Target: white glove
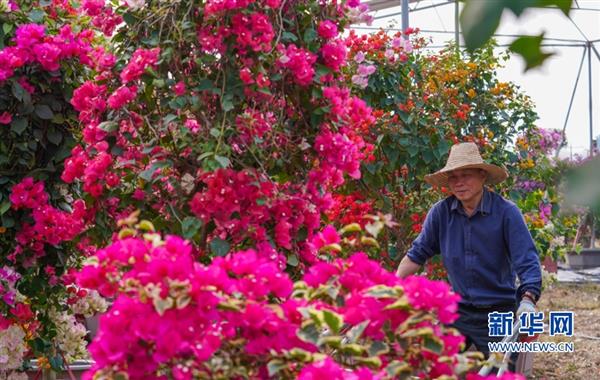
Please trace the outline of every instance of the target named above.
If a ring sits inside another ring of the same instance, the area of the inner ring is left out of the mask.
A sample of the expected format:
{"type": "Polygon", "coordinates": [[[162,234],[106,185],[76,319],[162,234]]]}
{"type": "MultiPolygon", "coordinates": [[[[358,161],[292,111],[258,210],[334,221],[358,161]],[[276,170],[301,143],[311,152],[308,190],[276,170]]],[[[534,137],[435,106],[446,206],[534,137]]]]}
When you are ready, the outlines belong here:
{"type": "Polygon", "coordinates": [[[536,311],[535,306],[533,302],[527,298],[523,298],[519,305],[517,312],[517,316],[520,317],[522,313],[526,312],[530,312],[532,313],[536,311]]]}

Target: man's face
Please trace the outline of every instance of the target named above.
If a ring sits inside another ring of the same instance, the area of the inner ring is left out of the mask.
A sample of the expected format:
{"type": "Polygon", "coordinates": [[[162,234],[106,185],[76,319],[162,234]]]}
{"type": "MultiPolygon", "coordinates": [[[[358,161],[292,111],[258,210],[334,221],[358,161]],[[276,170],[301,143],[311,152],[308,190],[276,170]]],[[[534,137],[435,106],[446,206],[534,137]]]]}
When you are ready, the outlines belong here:
{"type": "Polygon", "coordinates": [[[467,202],[473,199],[483,190],[483,186],[486,180],[486,172],[480,169],[457,169],[448,173],[448,185],[453,194],[462,202],[467,202]]]}

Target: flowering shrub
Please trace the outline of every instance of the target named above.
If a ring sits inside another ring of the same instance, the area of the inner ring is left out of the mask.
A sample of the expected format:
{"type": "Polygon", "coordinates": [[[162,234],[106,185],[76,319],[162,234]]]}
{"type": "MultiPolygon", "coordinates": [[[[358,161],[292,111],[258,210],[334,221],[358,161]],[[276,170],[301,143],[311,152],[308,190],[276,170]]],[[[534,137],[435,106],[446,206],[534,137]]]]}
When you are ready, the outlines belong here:
{"type": "MultiPolygon", "coordinates": [[[[86,378],[127,376],[131,379],[169,377],[184,379],[219,376],[225,378],[319,378],[327,373],[337,379],[376,378],[384,379],[415,375],[424,378],[436,378],[443,375],[455,376],[454,367],[461,359],[469,367],[474,361],[458,353],[464,338],[444,325],[455,321],[458,296],[452,293],[446,283],[427,280],[423,277],[412,277],[401,280],[362,253],[352,254],[349,258],[319,263],[311,267],[300,281],[293,282],[265,249],[238,251],[216,259],[209,265],[194,263],[194,248],[189,242],[172,235],[162,239],[149,222],[130,220],[132,227],[121,230],[121,239],[96,253],[76,276],[79,285],[97,290],[100,294],[116,298],[112,308],[101,318],[98,339],[89,347],[96,364],[86,378]]],[[[332,230],[336,242],[343,238],[332,230]]]]}
{"type": "Polygon", "coordinates": [[[564,203],[562,194],[560,190],[561,183],[567,172],[574,165],[566,160],[562,160],[555,157],[557,150],[566,143],[560,131],[534,128],[526,133],[519,136],[516,141],[516,150],[518,154],[520,171],[510,194],[524,213],[525,218],[541,256],[555,260],[562,259],[568,251],[572,250],[577,228],[581,217],[577,212],[565,208],[561,209],[564,203]]]}
{"type": "MultiPolygon", "coordinates": [[[[0,334],[7,334],[0,347],[10,351],[10,363],[0,362],[3,371],[23,369],[27,359],[38,357],[56,370],[62,367],[63,355],[70,360],[85,355],[85,327],[76,322],[67,304],[66,272],[78,264],[77,237],[83,231],[91,216],[84,200],[73,199],[78,190],[65,185],[60,178],[64,160],[75,145],[78,133],[77,112],[70,103],[71,94],[83,78],[104,69],[111,59],[100,45],[94,31],[89,29],[83,19],[76,21],[77,10],[64,1],[54,1],[51,6],[11,1],[0,3],[0,21],[3,26],[0,35],[0,166],[0,275],[0,334]]],[[[0,371],[0,377],[18,378],[26,375],[15,372],[9,374],[0,371]]]]}
{"type": "MultiPolygon", "coordinates": [[[[96,218],[86,231],[87,246],[103,246],[112,240],[114,223],[137,208],[162,230],[179,234],[190,240],[205,262],[232,250],[252,248],[269,243],[284,251],[291,270],[299,272],[318,259],[306,242],[320,228],[321,216],[335,207],[334,191],[349,180],[361,178],[360,163],[372,159],[372,143],[362,135],[375,122],[370,108],[346,89],[340,71],[346,62],[347,48],[338,35],[348,23],[368,19],[365,8],[354,1],[324,6],[316,3],[285,3],[263,0],[231,3],[208,2],[192,12],[192,1],[165,3],[126,2],[113,10],[125,23],[115,29],[114,41],[131,41],[136,43],[114,45],[115,59],[74,91],[70,102],[77,111],[84,143],[72,149],[60,178],[83,191],[88,213],[96,218]]],[[[98,9],[105,2],[95,1],[83,6],[89,16],[101,15],[98,9]]]]}
{"type": "MultiPolygon", "coordinates": [[[[15,286],[31,307],[32,328],[27,340],[34,356],[46,356],[54,369],[61,368],[63,353],[69,361],[81,351],[75,337],[82,338],[82,330],[70,322],[68,304],[79,304],[84,292],[72,286],[69,268],[113,240],[115,222],[138,208],[164,229],[184,236],[192,242],[199,258],[207,262],[234,249],[253,248],[273,259],[274,247],[283,252],[274,257],[298,277],[306,265],[319,259],[318,246],[308,244],[306,239],[317,236],[322,214],[333,206],[332,192],[348,180],[360,178],[360,161],[369,159],[372,145],[360,136],[374,121],[370,108],[344,88],[339,71],[345,62],[346,46],[337,36],[349,22],[368,21],[367,8],[354,1],[324,6],[318,3],[286,3],[272,0],[228,3],[208,2],[198,7],[191,1],[165,2],[126,1],[118,6],[102,0],[77,2],[55,0],[48,4],[14,4],[2,9],[3,24],[0,57],[1,110],[2,135],[10,144],[1,146],[3,196],[1,201],[3,262],[21,274],[18,285],[9,284],[6,297],[13,297],[15,286]]],[[[2,314],[11,318],[9,305],[2,305],[2,314]]]]}

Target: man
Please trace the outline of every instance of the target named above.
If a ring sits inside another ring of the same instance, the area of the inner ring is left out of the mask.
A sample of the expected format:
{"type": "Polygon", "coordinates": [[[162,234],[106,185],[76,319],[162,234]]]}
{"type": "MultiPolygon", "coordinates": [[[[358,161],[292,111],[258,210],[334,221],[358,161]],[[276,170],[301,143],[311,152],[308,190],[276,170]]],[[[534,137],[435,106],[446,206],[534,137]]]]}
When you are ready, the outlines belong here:
{"type": "MultiPolygon", "coordinates": [[[[403,277],[413,274],[431,257],[440,253],[452,288],[462,297],[458,308],[459,319],[452,325],[466,337],[466,349],[472,344],[487,357],[489,356],[488,342],[499,341],[503,337],[489,337],[488,312],[514,312],[519,301],[519,306],[515,318],[523,312],[533,312],[541,291],[541,268],[537,251],[521,212],[516,205],[484,187],[484,183],[493,184],[500,183],[508,177],[506,170],[498,166],[485,163],[481,157],[477,146],[473,142],[453,145],[445,167],[437,172],[425,177],[425,181],[432,185],[449,187],[453,195],[435,204],[429,212],[423,224],[423,229],[400,264],[397,271],[398,276],[403,277]],[[516,274],[520,281],[520,287],[516,288],[516,274]]],[[[514,370],[514,361],[508,368],[514,370]]]]}

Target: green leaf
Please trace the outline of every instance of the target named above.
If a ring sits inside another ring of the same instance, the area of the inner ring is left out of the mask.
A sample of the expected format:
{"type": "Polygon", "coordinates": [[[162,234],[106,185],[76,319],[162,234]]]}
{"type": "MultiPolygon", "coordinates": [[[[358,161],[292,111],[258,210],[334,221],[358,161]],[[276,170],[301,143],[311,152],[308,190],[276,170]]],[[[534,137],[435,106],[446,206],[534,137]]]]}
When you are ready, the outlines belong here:
{"type": "Polygon", "coordinates": [[[166,125],[177,119],[177,115],[171,114],[167,114],[163,119],[163,124],[166,125]]]}
{"type": "Polygon", "coordinates": [[[211,240],[210,245],[211,251],[217,256],[224,256],[228,253],[230,246],[228,242],[218,237],[216,237],[211,240]]]}
{"type": "Polygon", "coordinates": [[[450,148],[450,145],[447,140],[443,139],[439,142],[439,143],[437,147],[438,159],[445,156],[449,152],[450,148]]]}
{"type": "Polygon", "coordinates": [[[312,112],[316,115],[323,115],[329,112],[330,111],[330,107],[328,106],[323,106],[318,108],[317,108],[312,112]]]}
{"type": "Polygon", "coordinates": [[[371,321],[367,320],[357,325],[352,327],[346,334],[349,343],[355,343],[360,337],[363,333],[370,322],[371,321]]]}
{"type": "Polygon", "coordinates": [[[111,133],[117,131],[118,127],[118,125],[116,122],[112,121],[104,121],[98,125],[98,128],[108,133],[111,133]]]}
{"type": "Polygon", "coordinates": [[[490,38],[498,27],[505,4],[505,0],[480,1],[482,0],[467,0],[460,15],[460,28],[462,29],[466,47],[471,52],[485,44],[490,38]]]}
{"type": "Polygon", "coordinates": [[[46,136],[48,140],[49,141],[55,145],[58,146],[61,142],[63,138],[63,136],[61,132],[57,130],[53,127],[50,127],[47,132],[46,136]]]}
{"type": "Polygon", "coordinates": [[[318,35],[316,31],[312,28],[309,28],[305,30],[303,37],[303,39],[306,44],[310,44],[312,42],[316,39],[318,35]]]}
{"type": "Polygon", "coordinates": [[[213,155],[214,154],[211,150],[210,152],[205,152],[198,156],[197,161],[201,161],[213,155]]]}
{"type": "Polygon", "coordinates": [[[63,361],[61,357],[59,356],[56,356],[49,358],[49,363],[51,367],[53,370],[58,372],[63,370],[63,361]]]}
{"type": "Polygon", "coordinates": [[[235,107],[231,98],[226,98],[224,97],[222,101],[222,107],[223,111],[227,112],[233,109],[235,107]]]}
{"type": "Polygon", "coordinates": [[[63,115],[59,113],[60,114],[54,114],[54,116],[51,121],[55,124],[63,124],[65,123],[65,119],[63,115]]]}
{"type": "Polygon", "coordinates": [[[391,245],[390,247],[389,245],[388,251],[389,257],[393,260],[397,260],[399,255],[400,251],[395,245],[391,245]]]}
{"type": "Polygon", "coordinates": [[[430,337],[434,335],[433,329],[430,327],[423,327],[419,328],[415,328],[404,332],[400,335],[402,338],[415,337],[430,337]]]}
{"type": "Polygon", "coordinates": [[[2,215],[11,208],[11,204],[9,200],[5,200],[0,206],[0,215],[2,215]]]}
{"type": "Polygon", "coordinates": [[[294,267],[298,266],[299,262],[298,258],[295,254],[291,254],[287,256],[287,265],[294,267]]]}
{"type": "Polygon", "coordinates": [[[41,119],[46,120],[50,120],[52,119],[54,115],[52,111],[48,105],[43,104],[39,104],[35,106],[35,114],[41,119]]]}
{"type": "Polygon", "coordinates": [[[230,166],[231,162],[230,162],[229,158],[225,157],[226,156],[215,155],[215,159],[219,164],[222,168],[226,168],[230,166]]]}
{"type": "Polygon", "coordinates": [[[429,351],[433,352],[437,354],[441,354],[443,349],[443,345],[441,341],[439,339],[431,337],[425,337],[424,340],[424,348],[429,351]]]}
{"type": "Polygon", "coordinates": [[[394,360],[388,364],[385,370],[390,377],[394,379],[406,379],[412,372],[411,365],[403,361],[394,360]]]}
{"type": "Polygon", "coordinates": [[[384,285],[375,285],[367,290],[366,294],[369,296],[377,298],[395,298],[399,296],[400,295],[397,289],[384,285]]]}
{"type": "Polygon", "coordinates": [[[521,195],[519,191],[515,190],[510,190],[509,193],[509,197],[512,201],[516,202],[520,200],[521,199],[521,195]]]}
{"type": "Polygon", "coordinates": [[[572,7],[573,0],[537,0],[537,3],[541,6],[556,6],[567,16],[568,16],[572,7]]]}
{"type": "Polygon", "coordinates": [[[377,171],[377,167],[376,163],[365,163],[364,166],[370,174],[375,175],[376,171],[377,171]]]}
{"type": "Polygon", "coordinates": [[[332,311],[324,309],[323,311],[323,315],[325,323],[326,323],[329,328],[334,334],[338,334],[343,324],[343,317],[338,314],[332,311]]]}
{"type": "Polygon", "coordinates": [[[42,23],[44,19],[45,13],[45,12],[39,9],[35,9],[30,12],[29,12],[28,16],[31,21],[35,23],[42,23]]]}
{"type": "Polygon", "coordinates": [[[386,144],[387,145],[383,145],[383,150],[385,154],[388,159],[390,164],[392,167],[396,165],[400,152],[394,147],[390,145],[386,144]]]}
{"type": "Polygon", "coordinates": [[[31,345],[34,351],[34,353],[39,354],[44,353],[45,350],[51,346],[41,338],[37,337],[39,338],[35,338],[32,342],[31,345]]]}
{"type": "Polygon", "coordinates": [[[130,26],[136,23],[137,19],[132,13],[128,12],[126,13],[124,13],[122,17],[123,17],[124,22],[130,26]]]}
{"type": "Polygon", "coordinates": [[[336,349],[340,347],[342,343],[342,337],[340,336],[321,336],[319,339],[317,346],[321,346],[325,345],[330,347],[336,349]]]}
{"type": "Polygon", "coordinates": [[[290,358],[298,362],[306,362],[311,360],[312,356],[310,352],[300,348],[295,347],[290,350],[289,353],[290,358]]]}
{"type": "Polygon", "coordinates": [[[167,160],[168,161],[161,161],[153,163],[149,168],[143,171],[139,174],[139,177],[148,182],[152,180],[152,176],[156,170],[156,169],[165,167],[172,166],[172,162],[167,160]]]}
{"type": "Polygon", "coordinates": [[[287,368],[287,364],[283,361],[279,359],[274,359],[270,361],[269,361],[267,365],[267,368],[269,377],[273,377],[284,368],[287,368]]]}
{"type": "Polygon", "coordinates": [[[299,330],[298,329],[297,335],[300,339],[306,342],[308,342],[316,345],[319,339],[319,332],[316,327],[314,323],[310,323],[304,327],[299,330]]]}
{"type": "Polygon", "coordinates": [[[173,109],[178,110],[186,106],[187,102],[186,98],[184,97],[177,97],[169,102],[169,107],[171,107],[173,109]]]}
{"type": "Polygon", "coordinates": [[[209,79],[203,79],[199,84],[197,88],[200,91],[207,90],[211,89],[215,87],[213,81],[209,79]]]}
{"type": "Polygon", "coordinates": [[[298,40],[298,38],[295,34],[285,31],[282,34],[282,38],[281,36],[282,41],[289,41],[294,42],[298,40]]]}
{"type": "Polygon", "coordinates": [[[369,347],[368,348],[368,355],[371,356],[377,356],[388,353],[389,351],[389,347],[385,342],[381,341],[373,341],[369,347]]]}
{"type": "Polygon", "coordinates": [[[20,136],[23,132],[28,126],[28,120],[25,118],[16,118],[18,119],[13,119],[11,123],[11,130],[20,136]]]}
{"type": "Polygon", "coordinates": [[[31,101],[31,97],[28,91],[23,88],[19,83],[15,82],[13,82],[11,88],[12,93],[15,97],[18,100],[24,103],[30,103],[31,101]]]}
{"type": "Polygon", "coordinates": [[[366,350],[367,349],[363,346],[355,343],[352,343],[348,344],[344,344],[340,347],[340,351],[343,353],[354,355],[362,355],[366,350]]]}
{"type": "Polygon", "coordinates": [[[216,138],[220,138],[219,137],[221,133],[219,129],[214,127],[209,130],[210,135],[216,138]]]}
{"type": "Polygon", "coordinates": [[[522,56],[526,63],[525,71],[527,71],[542,64],[547,58],[553,55],[553,53],[541,52],[541,44],[543,40],[544,32],[538,36],[523,36],[518,38],[512,42],[509,48],[512,51],[522,56]]]}
{"type": "Polygon", "coordinates": [[[2,27],[3,32],[6,34],[10,33],[12,30],[14,26],[13,24],[5,23],[4,23],[2,27]]]}
{"type": "Polygon", "coordinates": [[[411,157],[416,157],[419,151],[419,146],[415,145],[409,145],[405,147],[407,148],[406,149],[410,156],[411,157]]]}
{"type": "Polygon", "coordinates": [[[431,163],[431,162],[434,158],[433,152],[429,150],[425,150],[422,154],[422,157],[425,163],[427,164],[431,163]]]}
{"type": "Polygon", "coordinates": [[[373,369],[378,369],[382,366],[382,361],[379,357],[373,356],[369,357],[354,357],[354,360],[359,364],[361,364],[373,369]]]}
{"type": "Polygon", "coordinates": [[[187,216],[182,222],[182,234],[185,239],[191,240],[197,233],[203,224],[201,220],[191,216],[187,216]]]}
{"type": "Polygon", "coordinates": [[[504,3],[503,7],[510,9],[515,15],[520,16],[523,11],[528,8],[536,6],[541,6],[541,0],[502,0],[504,3]]]}
{"type": "Polygon", "coordinates": [[[6,228],[11,228],[15,226],[15,220],[11,217],[7,215],[2,215],[2,226],[6,228]]]}

